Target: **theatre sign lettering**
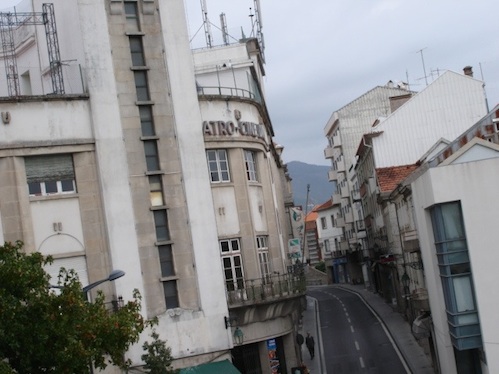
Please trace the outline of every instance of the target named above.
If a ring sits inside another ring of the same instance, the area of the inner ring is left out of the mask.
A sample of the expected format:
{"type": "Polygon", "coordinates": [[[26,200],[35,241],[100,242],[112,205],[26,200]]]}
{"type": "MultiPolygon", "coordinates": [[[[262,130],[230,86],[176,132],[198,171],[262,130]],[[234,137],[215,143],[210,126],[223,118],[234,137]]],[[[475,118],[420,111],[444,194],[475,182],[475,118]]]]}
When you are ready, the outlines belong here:
{"type": "Polygon", "coordinates": [[[237,120],[236,122],[230,121],[203,121],[203,134],[206,136],[235,136],[239,135],[244,136],[250,136],[261,139],[265,141],[266,139],[266,133],[264,125],[246,121],[241,121],[237,120]]]}

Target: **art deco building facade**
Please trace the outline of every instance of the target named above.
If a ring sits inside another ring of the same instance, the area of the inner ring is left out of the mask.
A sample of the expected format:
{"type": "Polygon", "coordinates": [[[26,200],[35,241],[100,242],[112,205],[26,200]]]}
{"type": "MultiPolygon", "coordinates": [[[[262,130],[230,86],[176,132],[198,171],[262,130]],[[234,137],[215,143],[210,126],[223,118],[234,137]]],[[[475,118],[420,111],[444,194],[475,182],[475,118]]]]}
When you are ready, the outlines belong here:
{"type": "MultiPolygon", "coordinates": [[[[60,266],[76,269],[83,285],[106,277],[113,268],[125,271],[126,276],[101,286],[110,304],[129,299],[136,288],[142,293],[144,317],[160,320],[156,330],[171,348],[175,367],[182,368],[228,359],[245,372],[268,372],[273,364],[284,368],[296,365],[295,332],[303,289],[298,277],[287,275],[287,222],[285,206],[290,194],[284,167],[272,139],[274,135],[260,85],[264,73],[258,41],[252,39],[219,49],[192,54],[189,48],[183,1],[59,0],[45,6],[38,0],[22,2],[17,8],[1,12],[3,45],[0,109],[4,121],[0,125],[0,239],[7,241],[24,240],[26,251],[39,251],[56,259],[49,271],[55,276],[60,266]],[[234,76],[232,83],[222,84],[225,75],[234,76]],[[270,350],[277,356],[277,363],[268,360],[270,350]],[[232,62],[231,69],[221,71],[226,62],[232,62]],[[230,92],[221,91],[222,86],[234,88],[230,92]]],[[[141,342],[126,353],[135,367],[141,368],[141,342]]]]}

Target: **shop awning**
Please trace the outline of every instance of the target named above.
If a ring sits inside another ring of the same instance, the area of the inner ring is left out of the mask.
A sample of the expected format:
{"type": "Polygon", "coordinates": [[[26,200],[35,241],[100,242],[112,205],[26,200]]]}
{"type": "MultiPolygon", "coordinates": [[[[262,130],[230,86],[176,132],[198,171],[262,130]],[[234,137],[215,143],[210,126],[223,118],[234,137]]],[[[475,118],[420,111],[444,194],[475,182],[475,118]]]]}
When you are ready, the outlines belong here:
{"type": "Polygon", "coordinates": [[[218,374],[222,373],[227,374],[242,374],[228,359],[223,361],[213,362],[192,367],[186,368],[180,370],[180,374],[218,374]]]}

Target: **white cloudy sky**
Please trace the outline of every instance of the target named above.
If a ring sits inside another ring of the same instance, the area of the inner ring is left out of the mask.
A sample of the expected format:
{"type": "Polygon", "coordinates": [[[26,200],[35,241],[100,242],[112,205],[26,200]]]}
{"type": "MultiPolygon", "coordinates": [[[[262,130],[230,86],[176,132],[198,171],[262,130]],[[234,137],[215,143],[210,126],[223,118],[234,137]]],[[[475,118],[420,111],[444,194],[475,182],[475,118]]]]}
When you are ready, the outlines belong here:
{"type": "MultiPolygon", "coordinates": [[[[430,83],[439,71],[452,70],[459,72],[467,65],[473,66],[475,77],[480,80],[483,72],[490,109],[499,102],[499,24],[497,20],[499,5],[497,0],[344,0],[261,0],[263,30],[265,41],[267,103],[276,135],[275,140],[285,147],[283,158],[287,162],[296,160],[314,164],[330,165],[324,158],[323,150],[327,144],[323,134],[324,126],[333,112],[377,85],[383,85],[390,81],[409,81],[411,89],[418,91],[426,86],[424,69],[430,83]],[[420,50],[423,54],[425,70],[423,66],[420,50]]],[[[247,37],[251,32],[248,8],[254,8],[254,0],[206,0],[209,20],[216,26],[211,27],[214,38],[220,38],[219,14],[223,11],[226,15],[229,33],[239,39],[242,25],[247,37]]],[[[192,35],[202,26],[199,0],[186,0],[188,18],[192,35]]],[[[199,46],[204,43],[204,33],[202,28],[193,40],[199,46]]]]}
{"type": "MultiPolygon", "coordinates": [[[[472,65],[477,79],[484,77],[490,108],[499,103],[499,25],[497,19],[499,4],[496,0],[261,0],[262,29],[265,38],[266,76],[265,80],[267,103],[276,135],[274,139],[285,147],[283,158],[287,162],[296,160],[314,164],[329,164],[322,153],[327,143],[323,133],[324,126],[333,112],[377,85],[383,85],[390,81],[409,81],[411,89],[418,91],[426,86],[424,69],[429,83],[442,70],[462,71],[462,67],[472,65]]],[[[241,26],[248,37],[251,33],[250,8],[254,8],[254,0],[205,0],[215,42],[221,42],[219,14],[225,12],[229,33],[236,39],[241,38],[241,26]]],[[[184,0],[191,34],[193,47],[203,47],[205,38],[202,23],[201,0],[184,0]]],[[[0,0],[0,9],[16,4],[19,0],[0,0]]]]}

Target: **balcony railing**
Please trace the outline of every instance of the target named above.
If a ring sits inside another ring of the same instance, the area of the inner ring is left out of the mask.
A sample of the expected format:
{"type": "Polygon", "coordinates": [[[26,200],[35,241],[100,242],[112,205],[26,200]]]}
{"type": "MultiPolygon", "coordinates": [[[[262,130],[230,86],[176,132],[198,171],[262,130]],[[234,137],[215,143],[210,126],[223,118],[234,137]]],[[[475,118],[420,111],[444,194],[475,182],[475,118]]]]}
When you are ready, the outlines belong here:
{"type": "Polygon", "coordinates": [[[239,306],[247,304],[255,304],[281,300],[301,295],[305,293],[306,289],[306,282],[304,274],[300,273],[289,273],[285,274],[280,274],[258,279],[244,280],[237,281],[237,285],[231,283],[227,284],[226,289],[229,306],[239,306]]]}
{"type": "Polygon", "coordinates": [[[261,98],[256,94],[245,89],[231,87],[209,86],[202,87],[197,87],[198,92],[198,96],[218,96],[243,98],[252,100],[261,103],[261,98]]]}

